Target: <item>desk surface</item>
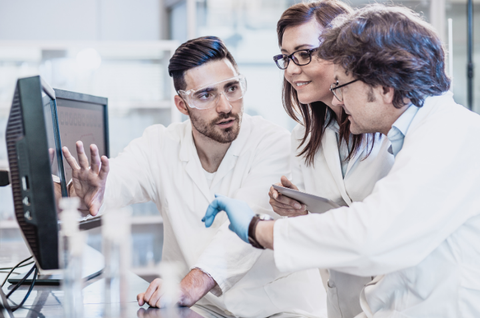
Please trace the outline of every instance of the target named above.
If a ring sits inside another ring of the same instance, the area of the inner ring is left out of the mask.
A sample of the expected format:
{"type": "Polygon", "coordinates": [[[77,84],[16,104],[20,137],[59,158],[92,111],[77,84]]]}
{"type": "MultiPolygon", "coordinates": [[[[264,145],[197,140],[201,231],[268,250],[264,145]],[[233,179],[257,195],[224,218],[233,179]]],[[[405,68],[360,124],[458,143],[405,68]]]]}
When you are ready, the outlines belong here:
{"type": "MultiPolygon", "coordinates": [[[[23,307],[14,312],[14,317],[33,317],[64,318],[62,303],[63,297],[63,292],[60,286],[46,286],[36,285],[25,303],[23,307]]],[[[134,274],[130,274],[128,278],[129,280],[129,294],[128,299],[132,299],[127,305],[126,312],[122,312],[122,317],[128,318],[132,317],[151,318],[179,317],[184,318],[200,318],[202,317],[190,309],[183,307],[177,309],[176,313],[169,312],[165,309],[149,308],[147,306],[139,307],[136,301],[136,295],[140,292],[145,291],[149,284],[144,280],[134,274]]],[[[104,309],[104,302],[103,298],[104,282],[104,278],[96,278],[89,282],[83,289],[84,317],[103,317],[104,309]]],[[[18,304],[23,298],[28,290],[28,285],[21,286],[10,298],[18,304]]],[[[8,294],[8,287],[3,287],[4,292],[8,294]]]]}

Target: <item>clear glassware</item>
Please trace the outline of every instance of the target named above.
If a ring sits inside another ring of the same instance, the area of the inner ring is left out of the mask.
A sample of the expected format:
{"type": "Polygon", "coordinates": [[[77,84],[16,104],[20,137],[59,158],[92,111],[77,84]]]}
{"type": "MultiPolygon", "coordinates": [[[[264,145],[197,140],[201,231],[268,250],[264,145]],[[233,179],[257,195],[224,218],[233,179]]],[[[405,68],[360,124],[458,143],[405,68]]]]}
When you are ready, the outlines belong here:
{"type": "Polygon", "coordinates": [[[78,209],[80,200],[77,198],[62,198],[59,204],[62,211],[60,214],[61,225],[61,229],[59,233],[59,260],[63,275],[62,288],[64,294],[62,303],[64,310],[64,314],[66,318],[83,318],[83,297],[82,293],[83,285],[82,271],[83,261],[83,251],[86,238],[85,234],[79,231],[78,223],[81,216],[78,209]]]}
{"type": "Polygon", "coordinates": [[[103,240],[102,245],[103,253],[105,260],[105,267],[103,275],[105,280],[104,299],[105,306],[104,317],[124,317],[128,300],[128,292],[129,288],[127,275],[130,268],[131,258],[131,209],[123,208],[124,209],[108,210],[102,217],[102,234],[103,240]]]}

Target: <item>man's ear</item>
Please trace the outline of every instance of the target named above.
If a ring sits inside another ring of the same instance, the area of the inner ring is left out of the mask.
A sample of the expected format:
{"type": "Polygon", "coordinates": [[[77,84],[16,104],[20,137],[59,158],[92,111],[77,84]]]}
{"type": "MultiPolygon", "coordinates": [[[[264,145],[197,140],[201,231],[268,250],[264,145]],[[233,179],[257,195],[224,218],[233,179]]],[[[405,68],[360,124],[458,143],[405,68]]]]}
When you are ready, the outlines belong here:
{"type": "Polygon", "coordinates": [[[181,113],[187,116],[189,116],[189,114],[187,108],[188,107],[185,102],[179,95],[175,95],[174,97],[174,101],[177,108],[181,113]]]}
{"type": "Polygon", "coordinates": [[[383,86],[381,92],[383,100],[385,104],[391,104],[393,103],[394,93],[394,88],[392,87],[387,87],[383,86]]]}

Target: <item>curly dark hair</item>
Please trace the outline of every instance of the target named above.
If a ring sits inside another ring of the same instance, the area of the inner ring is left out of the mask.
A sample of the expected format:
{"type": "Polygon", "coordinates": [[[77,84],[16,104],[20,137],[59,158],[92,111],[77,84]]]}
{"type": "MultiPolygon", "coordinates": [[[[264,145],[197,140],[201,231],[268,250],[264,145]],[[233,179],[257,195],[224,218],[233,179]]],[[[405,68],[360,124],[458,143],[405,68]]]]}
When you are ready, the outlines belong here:
{"type": "Polygon", "coordinates": [[[440,95],[450,88],[450,80],[445,72],[445,54],[440,40],[431,26],[422,19],[419,14],[405,7],[392,7],[379,4],[373,4],[365,7],[348,16],[340,16],[332,22],[333,27],[325,31],[322,35],[323,42],[317,52],[319,58],[330,61],[343,67],[346,73],[373,87],[381,86],[394,88],[393,105],[397,108],[405,107],[408,98],[414,106],[422,107],[426,97],[440,95]]]}

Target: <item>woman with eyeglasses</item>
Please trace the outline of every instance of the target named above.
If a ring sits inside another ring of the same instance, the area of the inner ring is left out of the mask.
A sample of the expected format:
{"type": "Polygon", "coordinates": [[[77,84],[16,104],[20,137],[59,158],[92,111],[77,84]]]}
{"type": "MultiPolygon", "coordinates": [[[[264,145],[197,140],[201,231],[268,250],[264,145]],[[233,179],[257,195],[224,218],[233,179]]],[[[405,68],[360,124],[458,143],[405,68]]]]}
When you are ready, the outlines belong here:
{"type": "MultiPolygon", "coordinates": [[[[292,154],[291,159],[293,180],[288,180],[284,175],[278,185],[324,197],[344,206],[363,199],[371,193],[376,182],[388,173],[393,163],[393,156],[388,151],[389,143],[386,137],[370,134],[354,135],[349,131],[350,124],[342,107],[333,105],[332,99],[337,98],[342,102],[342,90],[347,88],[349,83],[337,83],[334,78],[334,65],[317,58],[315,52],[320,43],[322,30],[328,27],[333,19],[338,15],[353,12],[349,6],[337,0],[326,0],[309,3],[300,3],[292,6],[283,13],[277,25],[277,33],[281,54],[274,56],[274,60],[278,67],[284,71],[283,100],[284,107],[289,116],[299,123],[292,132],[292,154]]],[[[359,297],[361,290],[373,277],[359,277],[331,270],[320,270],[327,292],[328,317],[353,317],[361,312],[359,297]]],[[[288,217],[293,217],[308,214],[305,205],[280,194],[272,187],[269,193],[271,205],[276,213],[288,217]]]]}

